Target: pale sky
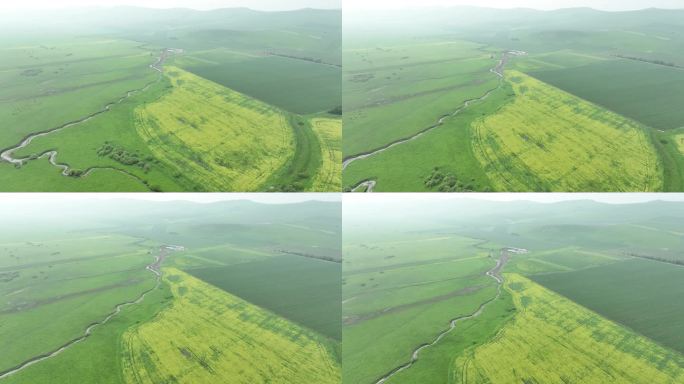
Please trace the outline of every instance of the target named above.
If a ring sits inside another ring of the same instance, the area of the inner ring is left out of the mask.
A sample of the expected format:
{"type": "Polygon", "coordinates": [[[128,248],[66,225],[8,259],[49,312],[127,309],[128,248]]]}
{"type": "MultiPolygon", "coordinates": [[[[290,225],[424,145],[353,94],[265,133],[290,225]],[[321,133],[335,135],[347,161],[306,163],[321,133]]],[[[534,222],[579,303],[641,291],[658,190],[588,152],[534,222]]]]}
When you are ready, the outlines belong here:
{"type": "Polygon", "coordinates": [[[343,205],[359,203],[364,204],[405,203],[412,201],[441,200],[457,200],[470,199],[494,201],[533,201],[543,203],[550,203],[575,200],[591,200],[606,203],[617,204],[638,203],[658,200],[684,202],[684,194],[660,193],[463,193],[459,194],[443,193],[380,193],[364,194],[346,193],[343,198],[343,205]]]}
{"type": "Polygon", "coordinates": [[[109,6],[118,6],[122,5],[155,8],[189,8],[203,10],[222,8],[246,7],[257,10],[276,11],[306,8],[331,9],[340,9],[342,0],[0,0],[0,10],[46,9],[76,7],[109,6]]]}
{"type": "Polygon", "coordinates": [[[2,193],[2,202],[23,201],[34,201],[53,202],[57,203],[71,201],[94,200],[129,199],[153,201],[189,201],[201,203],[208,203],[231,200],[249,200],[261,203],[274,204],[284,204],[315,200],[324,201],[341,202],[341,196],[337,193],[27,193],[2,193]]]}
{"type": "Polygon", "coordinates": [[[677,9],[684,8],[684,0],[343,0],[345,10],[386,9],[392,9],[412,7],[447,6],[459,6],[464,5],[497,8],[529,8],[545,10],[562,8],[585,7],[612,11],[631,10],[649,8],[664,8],[677,9]]]}

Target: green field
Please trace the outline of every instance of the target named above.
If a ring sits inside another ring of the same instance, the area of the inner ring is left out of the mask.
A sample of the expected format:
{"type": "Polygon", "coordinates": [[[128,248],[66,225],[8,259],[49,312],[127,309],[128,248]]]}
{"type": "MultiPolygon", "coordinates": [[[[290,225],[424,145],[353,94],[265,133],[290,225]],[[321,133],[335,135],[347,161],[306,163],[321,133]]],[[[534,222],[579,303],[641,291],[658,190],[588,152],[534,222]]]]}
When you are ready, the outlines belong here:
{"type": "Polygon", "coordinates": [[[534,281],[605,317],[630,328],[669,348],[684,353],[684,335],[681,322],[671,321],[684,315],[684,309],[674,305],[681,297],[683,288],[681,282],[684,275],[684,268],[649,260],[637,259],[619,263],[576,271],[532,276],[534,281]]]}
{"type": "Polygon", "coordinates": [[[188,70],[200,76],[235,90],[252,96],[265,102],[292,112],[300,114],[308,114],[320,112],[326,112],[340,105],[341,98],[340,69],[336,66],[320,64],[308,61],[274,56],[266,57],[259,57],[237,56],[244,59],[233,61],[220,65],[202,63],[187,65],[188,70]]]}
{"type": "Polygon", "coordinates": [[[137,239],[125,236],[109,235],[75,234],[63,239],[26,242],[5,242],[0,245],[1,252],[0,273],[1,279],[0,292],[4,298],[0,311],[3,326],[0,334],[7,344],[0,354],[0,373],[11,368],[39,353],[56,349],[65,343],[82,335],[85,327],[105,316],[118,303],[134,300],[144,291],[154,287],[154,275],[143,268],[153,260],[146,247],[137,239]]]}
{"type": "Polygon", "coordinates": [[[3,122],[3,128],[0,132],[0,148],[4,149],[13,145],[29,134],[54,128],[101,109],[104,105],[125,95],[126,91],[140,88],[156,79],[157,74],[147,67],[155,60],[153,47],[140,47],[139,43],[111,38],[81,37],[76,39],[64,40],[49,39],[45,42],[27,46],[18,44],[0,48],[3,59],[0,69],[0,80],[4,84],[0,93],[0,118],[3,122]]]}
{"type": "Polygon", "coordinates": [[[227,267],[214,267],[195,269],[188,271],[194,276],[250,302],[275,313],[303,326],[335,339],[340,340],[340,292],[339,283],[341,267],[339,263],[300,256],[284,255],[227,267]]]}
{"type": "Polygon", "coordinates": [[[511,99],[505,92],[495,92],[476,109],[467,109],[453,118],[447,119],[439,129],[432,130],[416,139],[368,158],[349,164],[343,173],[343,184],[347,190],[363,180],[370,179],[376,180],[377,184],[374,191],[381,192],[401,191],[444,192],[492,191],[492,184],[472,151],[470,123],[481,116],[481,110],[496,112],[500,103],[511,99]],[[442,179],[435,183],[429,183],[436,171],[442,175],[442,179]]]}
{"type": "Polygon", "coordinates": [[[599,105],[651,127],[664,130],[684,127],[684,112],[679,107],[684,97],[680,91],[684,85],[684,70],[677,68],[631,60],[624,59],[598,62],[571,68],[534,72],[530,74],[538,79],[599,105]]]}
{"type": "Polygon", "coordinates": [[[472,43],[431,41],[423,43],[412,43],[401,41],[394,44],[368,48],[349,47],[344,49],[345,63],[343,79],[344,89],[343,101],[344,107],[344,136],[343,153],[345,158],[354,155],[379,148],[391,142],[414,134],[436,123],[440,116],[451,113],[467,99],[477,97],[496,86],[497,80],[488,70],[496,64],[491,53],[484,51],[482,47],[472,43]]]}
{"type": "MultiPolygon", "coordinates": [[[[479,305],[495,296],[496,290],[493,279],[484,276],[484,272],[494,265],[487,248],[479,248],[479,241],[457,236],[446,236],[430,233],[401,238],[385,233],[378,235],[371,241],[344,241],[345,258],[343,272],[342,308],[343,316],[343,382],[373,383],[393,369],[407,362],[415,346],[433,339],[448,326],[450,320],[476,311],[479,305]]],[[[409,370],[429,375],[432,367],[426,365],[419,369],[417,365],[409,370]]]]}

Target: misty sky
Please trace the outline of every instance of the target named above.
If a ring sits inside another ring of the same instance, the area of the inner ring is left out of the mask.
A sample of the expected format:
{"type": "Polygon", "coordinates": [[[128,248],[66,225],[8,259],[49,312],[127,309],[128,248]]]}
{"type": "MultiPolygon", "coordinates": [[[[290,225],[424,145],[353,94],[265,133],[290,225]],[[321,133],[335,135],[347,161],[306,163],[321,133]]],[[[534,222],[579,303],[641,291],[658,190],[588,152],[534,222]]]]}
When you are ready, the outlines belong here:
{"type": "Polygon", "coordinates": [[[204,10],[223,8],[245,7],[257,10],[276,11],[306,8],[337,9],[341,7],[341,0],[21,0],[17,1],[0,1],[0,9],[38,9],[95,6],[113,6],[124,5],[155,8],[188,8],[204,10]]]}
{"type": "Polygon", "coordinates": [[[23,201],[52,201],[57,203],[70,201],[93,200],[129,199],[155,201],[189,201],[203,203],[231,200],[249,200],[262,203],[277,204],[286,204],[312,200],[337,202],[341,200],[340,195],[335,193],[158,193],[154,194],[146,193],[32,193],[28,194],[14,193],[3,193],[2,202],[23,201]]]}
{"type": "Polygon", "coordinates": [[[466,5],[499,8],[530,8],[546,10],[553,9],[579,7],[589,7],[597,9],[613,11],[631,10],[649,8],[672,8],[677,9],[684,8],[684,0],[344,0],[344,10],[373,9],[390,9],[423,6],[451,6],[466,5]]]}
{"type": "Polygon", "coordinates": [[[411,193],[390,193],[356,194],[349,193],[344,195],[343,204],[352,204],[356,203],[378,205],[385,203],[401,203],[406,204],[413,200],[417,201],[426,200],[447,200],[470,199],[497,201],[534,201],[544,203],[549,203],[574,200],[592,200],[600,202],[618,204],[646,202],[656,200],[660,200],[684,202],[684,194],[658,193],[478,193],[456,194],[443,193],[439,194],[411,193]]]}

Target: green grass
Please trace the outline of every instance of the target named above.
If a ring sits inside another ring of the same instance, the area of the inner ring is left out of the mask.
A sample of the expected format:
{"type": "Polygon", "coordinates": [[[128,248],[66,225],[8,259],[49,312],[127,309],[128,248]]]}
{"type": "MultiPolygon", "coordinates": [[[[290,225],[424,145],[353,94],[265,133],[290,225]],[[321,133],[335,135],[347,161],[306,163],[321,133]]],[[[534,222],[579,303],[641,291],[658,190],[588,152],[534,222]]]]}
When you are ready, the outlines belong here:
{"type": "Polygon", "coordinates": [[[252,303],[272,311],[299,324],[314,330],[334,339],[340,340],[340,264],[306,257],[285,255],[271,257],[263,260],[224,267],[214,267],[188,270],[194,276],[252,303]]]}
{"type": "Polygon", "coordinates": [[[11,192],[24,192],[28,191],[41,192],[148,192],[149,188],[137,179],[117,171],[108,169],[97,169],[84,178],[63,177],[61,170],[53,166],[45,159],[30,162],[20,168],[16,168],[8,163],[0,163],[0,183],[2,191],[11,192]]]}
{"type": "Polygon", "coordinates": [[[652,140],[656,149],[658,150],[663,165],[664,173],[664,191],[669,192],[676,192],[684,190],[684,151],[681,146],[682,141],[682,133],[684,133],[684,127],[678,129],[670,130],[665,132],[661,132],[654,130],[651,131],[652,140]]]}
{"type": "Polygon", "coordinates": [[[453,176],[458,182],[461,191],[488,191],[492,189],[491,182],[473,153],[471,142],[471,123],[484,115],[493,114],[513,98],[503,89],[491,94],[489,98],[479,103],[472,105],[453,117],[448,118],[443,125],[416,139],[392,148],[368,158],[356,161],[348,165],[343,174],[343,182],[346,189],[366,179],[376,180],[374,191],[381,192],[400,191],[439,192],[439,185],[429,187],[426,182],[435,169],[445,175],[453,176]]]}
{"type": "Polygon", "coordinates": [[[467,99],[478,97],[496,86],[497,78],[488,71],[496,62],[490,53],[483,51],[479,45],[462,41],[450,42],[429,41],[409,44],[396,42],[390,45],[376,46],[369,48],[348,48],[344,53],[345,58],[343,103],[344,107],[344,136],[343,153],[345,157],[375,149],[418,132],[434,124],[442,116],[453,112],[467,99]]]}
{"type": "Polygon", "coordinates": [[[493,338],[506,323],[512,318],[516,311],[510,293],[503,290],[501,296],[486,307],[480,316],[465,321],[459,322],[457,326],[438,343],[431,347],[421,351],[418,361],[409,368],[397,374],[386,383],[406,383],[427,384],[448,383],[452,382],[454,375],[453,363],[459,356],[463,356],[468,350],[484,344],[493,338]]]}
{"type": "Polygon", "coordinates": [[[568,69],[532,72],[531,75],[545,82],[625,116],[657,129],[665,130],[684,127],[684,110],[680,107],[684,100],[684,92],[680,92],[684,85],[684,69],[623,59],[593,63],[568,69]]]}
{"type": "MultiPolygon", "coordinates": [[[[155,84],[146,91],[135,95],[121,103],[114,106],[109,112],[83,123],[49,135],[36,138],[30,145],[15,153],[17,157],[35,156],[50,150],[58,151],[56,161],[61,164],[66,164],[73,170],[85,171],[94,167],[99,168],[105,167],[126,172],[125,176],[137,182],[134,191],[142,189],[147,190],[180,191],[193,188],[192,182],[186,178],[172,176],[174,170],[158,160],[137,133],[135,129],[135,109],[140,105],[145,105],[156,101],[170,89],[170,83],[163,81],[155,84]],[[114,156],[117,151],[126,154],[128,158],[114,156]],[[106,154],[101,151],[108,146],[114,150],[106,154]]],[[[62,177],[52,184],[53,188],[69,188],[68,185],[75,184],[74,179],[89,184],[86,180],[93,176],[89,175],[79,180],[72,177],[62,177]]],[[[126,183],[113,189],[125,191],[126,183]]],[[[20,171],[33,165],[31,161],[19,169],[20,171]]],[[[53,172],[60,173],[60,169],[54,167],[53,172]]],[[[78,189],[87,189],[84,185],[78,189]]]]}
{"type": "Polygon", "coordinates": [[[95,329],[90,337],[84,341],[75,345],[56,357],[41,362],[3,380],[7,383],[18,383],[55,382],[63,383],[92,382],[111,384],[126,384],[123,373],[122,358],[124,350],[121,340],[125,332],[130,328],[154,319],[156,315],[171,303],[171,292],[168,285],[164,284],[146,296],[142,302],[133,306],[126,307],[120,314],[113,318],[106,324],[95,329]]]}
{"type": "Polygon", "coordinates": [[[146,247],[136,244],[134,238],[118,236],[71,236],[64,240],[56,240],[23,244],[1,244],[5,256],[1,259],[0,270],[5,278],[0,284],[0,291],[6,297],[0,309],[0,319],[4,325],[0,331],[2,339],[8,341],[8,346],[0,351],[0,370],[8,369],[38,354],[55,349],[67,341],[82,335],[87,325],[100,320],[113,310],[116,304],[137,298],[141,293],[154,285],[153,274],[144,268],[153,260],[146,247]]]}
{"type": "Polygon", "coordinates": [[[665,346],[684,353],[684,325],[680,320],[684,315],[684,308],[675,304],[684,293],[684,289],[681,283],[684,278],[684,267],[647,260],[637,259],[571,272],[532,276],[533,280],[586,307],[608,318],[640,333],[665,346]]]}
{"type": "Polygon", "coordinates": [[[3,67],[0,78],[4,86],[0,93],[0,118],[4,127],[0,135],[0,148],[6,148],[16,144],[24,137],[31,133],[51,129],[101,109],[104,105],[121,97],[129,90],[140,88],[155,79],[157,74],[148,67],[155,59],[152,51],[140,48],[138,43],[131,41],[90,37],[50,43],[20,48],[12,47],[2,49],[3,67]],[[36,75],[27,75],[27,70],[41,71],[36,75]]]}
{"type": "MultiPolygon", "coordinates": [[[[275,192],[292,192],[308,190],[313,187],[313,181],[323,164],[322,153],[323,144],[320,142],[316,133],[311,126],[312,122],[304,117],[290,114],[287,118],[294,133],[294,144],[295,142],[294,154],[283,166],[269,177],[264,183],[262,187],[263,190],[275,192]]],[[[322,188],[330,190],[334,187],[332,185],[322,188]]],[[[317,189],[321,189],[320,185],[317,189]]]]}
{"type": "Polygon", "coordinates": [[[345,240],[344,248],[343,295],[343,382],[372,383],[391,370],[407,362],[413,350],[419,345],[433,340],[437,334],[446,329],[451,319],[474,312],[481,303],[495,296],[496,290],[492,279],[483,275],[493,264],[488,248],[480,248],[481,241],[452,235],[425,233],[397,234],[374,232],[373,240],[345,240]]]}
{"type": "Polygon", "coordinates": [[[239,60],[232,60],[219,64],[196,64],[186,65],[186,69],[200,76],[260,100],[296,114],[308,114],[328,111],[341,104],[341,97],[340,68],[334,66],[314,63],[307,61],[273,56],[263,57],[253,57],[237,56],[245,59],[239,60]]]}

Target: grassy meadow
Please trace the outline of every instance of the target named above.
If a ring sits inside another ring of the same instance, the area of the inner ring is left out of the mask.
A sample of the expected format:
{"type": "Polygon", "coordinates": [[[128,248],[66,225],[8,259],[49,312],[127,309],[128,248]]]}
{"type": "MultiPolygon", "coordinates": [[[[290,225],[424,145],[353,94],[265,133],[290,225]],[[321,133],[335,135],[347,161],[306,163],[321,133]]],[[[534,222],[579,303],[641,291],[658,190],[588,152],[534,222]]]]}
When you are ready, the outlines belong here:
{"type": "MultiPolygon", "coordinates": [[[[374,382],[394,368],[407,362],[415,346],[434,338],[447,327],[451,319],[474,312],[484,302],[494,297],[496,293],[493,280],[484,276],[484,272],[496,264],[490,257],[490,249],[478,248],[480,241],[457,236],[446,236],[430,233],[422,235],[400,238],[387,234],[378,237],[372,242],[344,242],[345,257],[343,271],[342,307],[343,321],[343,382],[374,382]]],[[[416,366],[416,370],[426,374],[432,369],[429,365],[421,369],[416,366]]]]}
{"type": "Polygon", "coordinates": [[[145,269],[145,265],[150,264],[153,259],[148,248],[137,239],[125,236],[110,235],[74,234],[64,239],[51,239],[43,241],[19,242],[3,242],[0,246],[2,257],[0,265],[1,284],[0,289],[4,298],[0,311],[3,326],[1,331],[2,337],[7,343],[1,354],[0,372],[10,369],[37,354],[56,349],[65,343],[82,335],[84,328],[110,312],[117,303],[134,300],[143,292],[153,287],[155,283],[154,275],[145,269]]]}
{"type": "Polygon", "coordinates": [[[0,148],[5,149],[17,143],[27,135],[55,128],[101,109],[104,105],[125,95],[127,91],[141,88],[156,79],[159,74],[147,68],[155,59],[153,47],[142,47],[137,42],[109,38],[82,37],[75,39],[51,40],[33,45],[14,44],[0,48],[3,59],[0,69],[0,81],[3,85],[0,95],[0,118],[3,122],[3,128],[0,132],[0,148]]]}
{"type": "Polygon", "coordinates": [[[1,351],[0,381],[9,383],[68,382],[86,381],[116,384],[175,381],[212,384],[215,380],[290,383],[316,377],[318,382],[338,382],[341,374],[340,329],[340,208],[337,202],[317,202],[264,204],[241,200],[202,204],[185,201],[163,202],[88,198],[60,203],[37,200],[0,202],[12,225],[5,225],[0,233],[0,335],[9,345],[1,351]],[[187,247],[176,251],[163,250],[168,243],[187,247]]]}
{"type": "Polygon", "coordinates": [[[379,148],[398,139],[410,136],[435,124],[441,116],[451,113],[467,99],[478,97],[488,90],[496,87],[497,77],[487,71],[496,64],[493,53],[474,43],[434,41],[421,42],[399,41],[371,48],[357,46],[352,43],[344,49],[345,63],[343,79],[344,89],[343,101],[344,107],[344,136],[343,153],[345,158],[379,148]]]}

